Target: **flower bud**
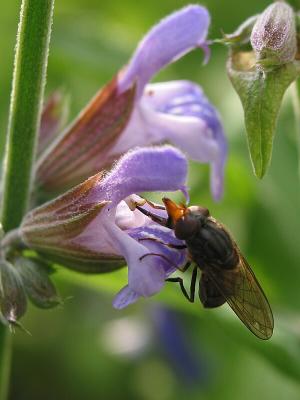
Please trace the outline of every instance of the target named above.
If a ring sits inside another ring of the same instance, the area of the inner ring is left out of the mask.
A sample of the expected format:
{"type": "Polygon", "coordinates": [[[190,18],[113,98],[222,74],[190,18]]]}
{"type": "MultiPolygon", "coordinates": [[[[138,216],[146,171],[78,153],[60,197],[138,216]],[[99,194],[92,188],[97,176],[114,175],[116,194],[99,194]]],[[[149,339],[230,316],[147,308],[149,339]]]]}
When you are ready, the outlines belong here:
{"type": "Polygon", "coordinates": [[[250,40],[258,61],[263,65],[280,65],[294,61],[297,49],[295,18],[294,12],[290,6],[284,2],[278,1],[269,6],[258,18],[253,28],[250,40]]]}
{"type": "Polygon", "coordinates": [[[27,304],[26,296],[24,290],[21,278],[18,272],[12,265],[2,259],[0,262],[0,310],[3,317],[5,321],[11,324],[16,324],[18,319],[23,316],[26,310],[27,304]]]}
{"type": "Polygon", "coordinates": [[[32,303],[41,308],[51,308],[56,306],[61,303],[61,301],[58,295],[55,287],[49,277],[49,273],[53,272],[52,268],[46,263],[36,259],[32,258],[25,258],[21,257],[23,258],[18,258],[15,262],[15,266],[17,270],[22,278],[23,283],[25,291],[32,303]]]}

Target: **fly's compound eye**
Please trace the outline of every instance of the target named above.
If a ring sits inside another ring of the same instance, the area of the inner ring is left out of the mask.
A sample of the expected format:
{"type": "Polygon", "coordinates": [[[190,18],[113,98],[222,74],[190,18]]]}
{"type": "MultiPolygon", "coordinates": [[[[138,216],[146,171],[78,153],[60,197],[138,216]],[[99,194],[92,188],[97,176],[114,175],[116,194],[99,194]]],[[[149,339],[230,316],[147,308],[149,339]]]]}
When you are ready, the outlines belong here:
{"type": "Polygon", "coordinates": [[[177,220],[174,229],[175,235],[178,239],[183,240],[185,240],[191,237],[196,233],[199,228],[199,222],[198,220],[193,218],[188,214],[177,220]]]}

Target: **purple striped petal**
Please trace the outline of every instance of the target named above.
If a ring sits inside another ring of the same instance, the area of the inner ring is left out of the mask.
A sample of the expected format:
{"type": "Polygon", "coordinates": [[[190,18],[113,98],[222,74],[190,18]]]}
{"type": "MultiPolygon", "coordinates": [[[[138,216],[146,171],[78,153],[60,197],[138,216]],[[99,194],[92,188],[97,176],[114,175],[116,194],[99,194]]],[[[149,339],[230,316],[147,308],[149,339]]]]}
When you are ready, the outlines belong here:
{"type": "Polygon", "coordinates": [[[140,43],[128,66],[119,78],[119,87],[121,92],[129,87],[135,82],[137,83],[137,94],[138,98],[142,94],[145,84],[161,69],[170,63],[174,61],[195,47],[205,47],[210,17],[206,8],[196,5],[190,5],[178,11],[163,19],[159,24],[152,28],[140,43]]]}
{"type": "Polygon", "coordinates": [[[182,242],[175,238],[173,232],[158,225],[151,224],[146,226],[142,226],[133,230],[129,230],[128,234],[135,239],[136,243],[143,243],[144,250],[147,255],[141,262],[138,258],[139,254],[136,244],[129,249],[125,249],[129,254],[124,258],[131,257],[131,264],[128,263],[129,270],[128,281],[128,285],[123,288],[117,295],[114,300],[114,307],[119,309],[125,307],[134,302],[141,296],[147,297],[152,295],[161,290],[165,283],[165,279],[185,263],[187,259],[187,253],[185,249],[180,250],[169,247],[168,244],[177,245],[182,245],[182,242]],[[162,256],[152,255],[158,254],[162,256]]]}

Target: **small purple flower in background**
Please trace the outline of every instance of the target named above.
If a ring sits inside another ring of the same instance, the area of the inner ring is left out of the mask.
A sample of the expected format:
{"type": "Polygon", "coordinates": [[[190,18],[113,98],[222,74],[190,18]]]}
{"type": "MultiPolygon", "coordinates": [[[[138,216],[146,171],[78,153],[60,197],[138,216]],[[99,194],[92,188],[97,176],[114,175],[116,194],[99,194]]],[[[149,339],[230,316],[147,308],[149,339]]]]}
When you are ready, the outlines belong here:
{"type": "Polygon", "coordinates": [[[145,146],[170,142],[185,152],[188,157],[200,162],[211,164],[211,187],[214,198],[218,200],[223,194],[223,177],[227,151],[226,141],[218,113],[209,102],[198,85],[187,81],[177,81],[159,84],[148,84],[149,80],[161,69],[193,49],[199,47],[203,48],[207,58],[209,54],[206,39],[210,18],[207,10],[203,6],[193,5],[184,8],[165,18],[148,33],[140,43],[129,64],[107,85],[95,97],[79,116],[39,158],[36,169],[37,183],[40,189],[46,192],[60,192],[80,182],[102,169],[107,169],[124,153],[137,146],[145,146]]]}
{"type": "Polygon", "coordinates": [[[183,384],[189,389],[194,387],[204,386],[208,383],[210,372],[211,372],[206,358],[204,354],[201,350],[201,338],[198,339],[197,348],[196,352],[193,340],[183,320],[183,316],[173,310],[161,305],[153,304],[149,309],[157,336],[158,342],[163,352],[167,357],[172,367],[175,371],[182,384],[183,384]],[[200,343],[200,352],[199,350],[200,343]]]}
{"type": "Polygon", "coordinates": [[[185,263],[187,255],[185,249],[180,250],[171,248],[161,243],[183,244],[174,235],[173,231],[156,224],[137,210],[130,210],[130,204],[139,198],[133,194],[148,191],[173,191],[180,190],[186,195],[187,162],[183,154],[171,146],[162,146],[153,148],[142,148],[129,152],[120,159],[111,172],[104,176],[98,174],[61,196],[29,212],[24,219],[19,232],[24,243],[47,258],[61,261],[63,265],[89,272],[92,268],[94,272],[103,272],[109,269],[109,262],[115,268],[125,264],[125,259],[128,265],[128,283],[115,298],[114,303],[115,308],[122,308],[135,301],[141,296],[150,296],[161,290],[164,285],[166,277],[185,263]]]}

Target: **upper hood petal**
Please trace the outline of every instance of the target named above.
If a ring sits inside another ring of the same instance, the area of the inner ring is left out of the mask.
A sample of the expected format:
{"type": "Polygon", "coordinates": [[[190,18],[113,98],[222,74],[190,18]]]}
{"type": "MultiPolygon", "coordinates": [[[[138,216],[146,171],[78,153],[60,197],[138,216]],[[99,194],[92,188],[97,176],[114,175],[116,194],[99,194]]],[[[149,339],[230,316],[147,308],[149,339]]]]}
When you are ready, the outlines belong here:
{"type": "Polygon", "coordinates": [[[174,13],[163,19],[160,23],[153,27],[140,43],[135,52],[127,68],[120,74],[119,81],[119,85],[120,91],[126,90],[133,82],[137,82],[137,96],[139,97],[142,93],[145,85],[160,69],[179,58],[193,48],[204,46],[210,21],[210,17],[206,8],[198,5],[190,5],[174,13]]]}
{"type": "Polygon", "coordinates": [[[88,203],[92,203],[101,199],[111,201],[111,207],[116,207],[119,202],[128,196],[134,193],[140,193],[146,191],[172,191],[181,190],[186,193],[187,162],[183,154],[178,150],[171,146],[161,146],[159,147],[139,148],[129,152],[124,155],[108,175],[91,190],[85,201],[88,203]]]}

